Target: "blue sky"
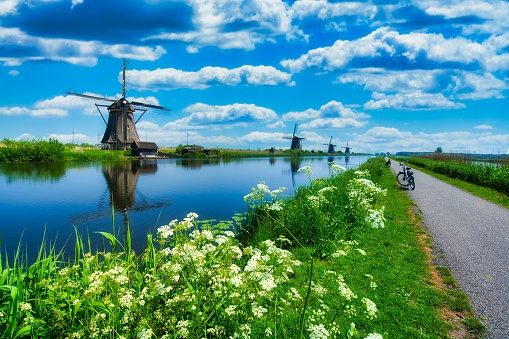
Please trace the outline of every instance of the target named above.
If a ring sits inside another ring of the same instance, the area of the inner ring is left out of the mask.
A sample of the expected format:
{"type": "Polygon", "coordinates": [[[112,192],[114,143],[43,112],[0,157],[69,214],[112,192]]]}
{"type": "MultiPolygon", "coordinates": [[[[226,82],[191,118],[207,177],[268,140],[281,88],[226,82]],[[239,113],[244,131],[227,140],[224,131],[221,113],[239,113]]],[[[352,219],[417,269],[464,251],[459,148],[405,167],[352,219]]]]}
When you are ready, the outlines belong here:
{"type": "Polygon", "coordinates": [[[120,99],[122,59],[127,59],[126,98],[172,108],[171,113],[150,109],[136,125],[140,138],[165,147],[191,143],[209,147],[244,149],[289,148],[290,141],[282,138],[291,135],[296,124],[305,149],[325,150],[330,137],[338,149],[348,143],[354,152],[432,151],[440,146],[445,152],[507,153],[509,148],[509,123],[507,118],[509,59],[509,3],[505,1],[457,0],[374,0],[366,2],[318,0],[1,0],[0,8],[0,139],[40,139],[55,138],[62,142],[98,143],[106,127],[94,104],[108,103],[64,94],[68,91],[120,99]]]}

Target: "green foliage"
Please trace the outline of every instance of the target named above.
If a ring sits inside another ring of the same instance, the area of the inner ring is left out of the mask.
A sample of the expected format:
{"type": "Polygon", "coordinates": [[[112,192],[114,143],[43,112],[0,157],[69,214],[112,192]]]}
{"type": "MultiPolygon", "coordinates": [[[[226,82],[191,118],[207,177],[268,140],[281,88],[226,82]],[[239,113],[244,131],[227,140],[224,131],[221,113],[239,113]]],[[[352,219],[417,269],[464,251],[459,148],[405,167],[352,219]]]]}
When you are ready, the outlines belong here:
{"type": "Polygon", "coordinates": [[[47,141],[42,140],[22,141],[17,141],[6,139],[4,139],[2,143],[6,146],[0,147],[0,161],[5,162],[39,162],[46,161],[50,162],[61,161],[64,159],[65,146],[54,139],[50,139],[47,141]]]}
{"type": "Polygon", "coordinates": [[[127,159],[131,151],[109,151],[105,150],[81,148],[77,150],[72,147],[66,146],[54,139],[50,139],[47,141],[42,140],[22,141],[18,141],[3,139],[4,146],[0,147],[0,162],[48,162],[71,161],[92,161],[115,160],[120,160],[127,159]]]}
{"type": "Polygon", "coordinates": [[[457,178],[477,185],[494,189],[505,194],[509,194],[509,166],[507,165],[497,166],[489,164],[477,163],[473,162],[467,163],[455,160],[443,160],[439,161],[422,158],[411,158],[407,161],[415,165],[452,178],[457,178]]]}
{"type": "MultiPolygon", "coordinates": [[[[355,170],[346,171],[333,163],[329,163],[332,174],[329,178],[322,178],[311,181],[309,186],[300,187],[291,199],[278,199],[285,190],[281,188],[272,191],[262,182],[244,198],[249,207],[242,235],[246,241],[252,241],[254,235],[258,241],[268,238],[273,239],[281,236],[298,239],[300,244],[317,246],[317,255],[325,258],[334,252],[337,241],[343,239],[354,239],[357,233],[369,228],[376,228],[383,227],[384,222],[382,201],[385,191],[376,186],[369,178],[372,170],[374,175],[378,174],[374,166],[368,166],[363,170],[355,170]]],[[[298,170],[310,178],[312,169],[309,165],[298,170]]]]}

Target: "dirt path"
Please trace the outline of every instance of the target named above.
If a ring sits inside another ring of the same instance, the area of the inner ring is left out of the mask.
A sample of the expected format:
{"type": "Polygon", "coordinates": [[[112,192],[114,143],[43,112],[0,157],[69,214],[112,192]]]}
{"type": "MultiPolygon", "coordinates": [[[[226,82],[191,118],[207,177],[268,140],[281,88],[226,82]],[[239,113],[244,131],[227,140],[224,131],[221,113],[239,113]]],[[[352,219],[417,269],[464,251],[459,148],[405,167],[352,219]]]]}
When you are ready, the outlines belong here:
{"type": "MultiPolygon", "coordinates": [[[[509,339],[509,210],[481,199],[421,172],[414,170],[416,188],[413,192],[409,189],[408,193],[422,213],[425,225],[429,230],[433,239],[435,250],[443,254],[439,264],[448,267],[464,293],[470,297],[475,313],[488,328],[487,339],[509,339]]],[[[393,171],[399,171],[399,164],[393,160],[392,166],[393,171]]]]}

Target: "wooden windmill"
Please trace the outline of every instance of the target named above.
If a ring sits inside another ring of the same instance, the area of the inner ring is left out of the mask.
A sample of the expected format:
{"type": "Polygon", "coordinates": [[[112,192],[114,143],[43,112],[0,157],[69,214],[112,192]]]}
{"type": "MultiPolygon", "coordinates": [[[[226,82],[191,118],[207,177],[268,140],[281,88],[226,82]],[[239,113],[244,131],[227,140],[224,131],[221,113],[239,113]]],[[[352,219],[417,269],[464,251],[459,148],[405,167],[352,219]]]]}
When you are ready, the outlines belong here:
{"type": "Polygon", "coordinates": [[[334,154],[335,150],[335,146],[337,145],[332,144],[332,135],[328,144],[323,143],[325,144],[322,145],[328,145],[328,153],[330,154],[334,154]]]}
{"type": "Polygon", "coordinates": [[[294,130],[292,136],[290,137],[283,137],[283,139],[287,139],[291,140],[291,149],[294,150],[301,150],[302,148],[302,140],[306,139],[302,137],[299,137],[295,135],[297,127],[297,124],[295,124],[294,130]]]}
{"type": "Polygon", "coordinates": [[[345,154],[350,154],[351,152],[351,150],[352,148],[348,146],[348,142],[347,141],[346,147],[341,147],[344,148],[345,148],[345,154]]]}
{"type": "Polygon", "coordinates": [[[129,102],[125,97],[125,86],[126,64],[125,58],[123,62],[122,83],[122,97],[119,99],[112,99],[90,95],[68,92],[65,94],[72,95],[99,100],[113,102],[109,105],[103,105],[95,104],[106,125],[106,129],[103,137],[101,141],[105,149],[125,150],[130,149],[133,143],[140,141],[136,128],[136,124],[146,112],[148,108],[152,108],[171,112],[171,108],[133,101],[129,102]],[[107,122],[105,119],[99,107],[107,107],[109,114],[107,122]],[[134,115],[134,111],[144,111],[135,122],[134,115]]]}

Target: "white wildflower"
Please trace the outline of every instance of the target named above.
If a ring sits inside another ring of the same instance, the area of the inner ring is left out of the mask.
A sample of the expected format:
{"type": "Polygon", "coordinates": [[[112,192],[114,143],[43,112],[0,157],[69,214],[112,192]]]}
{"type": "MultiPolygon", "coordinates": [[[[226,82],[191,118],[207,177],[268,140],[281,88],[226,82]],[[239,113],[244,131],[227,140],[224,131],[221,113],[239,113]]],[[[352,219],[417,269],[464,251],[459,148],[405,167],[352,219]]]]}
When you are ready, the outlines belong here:
{"type": "Polygon", "coordinates": [[[20,307],[21,311],[31,311],[32,309],[31,304],[26,302],[20,302],[20,307]]]}
{"type": "Polygon", "coordinates": [[[310,332],[309,337],[311,339],[324,339],[328,338],[330,334],[323,324],[315,325],[314,324],[309,326],[307,330],[310,332]]]}
{"type": "Polygon", "coordinates": [[[151,329],[144,329],[137,333],[137,338],[142,339],[150,339],[152,338],[154,334],[151,329]]]}
{"type": "Polygon", "coordinates": [[[371,333],[366,337],[363,339],[383,339],[383,336],[381,334],[375,333],[371,333]]]}
{"type": "Polygon", "coordinates": [[[362,302],[364,303],[366,307],[366,311],[367,317],[368,319],[372,319],[376,318],[377,308],[375,303],[369,299],[367,298],[362,298],[362,302]]]}

